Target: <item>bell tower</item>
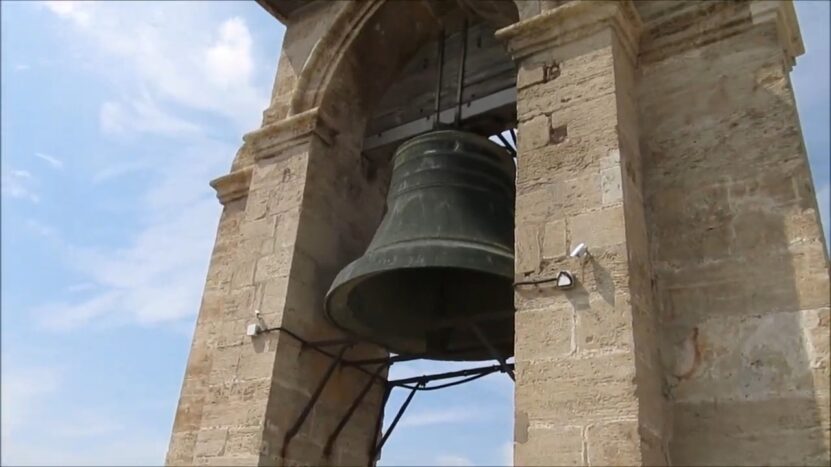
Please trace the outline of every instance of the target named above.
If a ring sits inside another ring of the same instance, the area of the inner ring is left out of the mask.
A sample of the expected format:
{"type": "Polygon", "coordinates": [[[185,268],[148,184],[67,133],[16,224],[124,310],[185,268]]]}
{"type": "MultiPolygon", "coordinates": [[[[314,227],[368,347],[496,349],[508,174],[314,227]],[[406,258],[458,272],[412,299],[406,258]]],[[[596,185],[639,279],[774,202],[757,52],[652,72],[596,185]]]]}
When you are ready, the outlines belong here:
{"type": "Polygon", "coordinates": [[[381,430],[386,400],[393,386],[415,392],[435,382],[501,372],[515,378],[514,459],[515,465],[650,465],[829,464],[829,263],[789,74],[804,47],[791,1],[413,0],[323,1],[257,0],[287,27],[271,100],[259,128],[245,135],[228,173],[211,182],[223,207],[166,460],[167,465],[374,465],[389,434],[381,430]],[[388,382],[389,365],[414,358],[483,360],[464,372],[388,382]]]}

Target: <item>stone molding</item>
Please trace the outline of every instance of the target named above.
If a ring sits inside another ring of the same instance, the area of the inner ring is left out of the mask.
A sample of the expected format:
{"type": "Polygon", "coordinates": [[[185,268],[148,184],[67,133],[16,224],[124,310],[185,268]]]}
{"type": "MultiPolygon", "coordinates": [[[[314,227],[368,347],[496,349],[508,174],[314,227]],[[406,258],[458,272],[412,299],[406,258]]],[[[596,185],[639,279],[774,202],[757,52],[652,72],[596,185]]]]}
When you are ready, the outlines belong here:
{"type": "Polygon", "coordinates": [[[221,204],[225,205],[230,202],[247,196],[253,171],[251,167],[247,167],[232,172],[217,178],[210,182],[210,186],[214,188],[221,204]]]}
{"type": "Polygon", "coordinates": [[[800,31],[793,3],[792,1],[770,0],[762,0],[751,2],[750,7],[752,24],[757,25],[769,21],[775,21],[777,26],[780,41],[788,58],[788,62],[791,67],[795,64],[795,58],[800,55],[804,54],[805,50],[800,31]]]}
{"type": "Polygon", "coordinates": [[[641,63],[653,62],[742,33],[754,27],[771,21],[775,21],[783,48],[789,66],[793,66],[796,57],[804,53],[804,48],[792,1],[785,0],[755,0],[746,3],[708,2],[682,2],[678,8],[669,8],[652,17],[644,18],[644,40],[639,58],[641,63]]]}
{"type": "Polygon", "coordinates": [[[332,144],[337,133],[333,126],[329,124],[318,107],[286,118],[246,134],[243,139],[256,160],[267,159],[278,155],[282,151],[308,142],[315,136],[328,145],[332,144]]]}
{"type": "Polygon", "coordinates": [[[330,82],[339,62],[365,24],[380,7],[384,4],[384,0],[366,0],[368,1],[348,2],[344,8],[338,12],[329,30],[315,45],[300,72],[297,79],[289,107],[289,115],[300,115],[310,108],[316,108],[320,106],[324,92],[330,82]]]}
{"type": "Polygon", "coordinates": [[[570,2],[499,30],[495,33],[497,38],[506,42],[509,50],[516,61],[540,51],[568,44],[604,29],[610,27],[616,32],[626,52],[634,62],[637,56],[639,35],[642,29],[642,23],[639,15],[630,0],[619,1],[599,0],[587,0],[570,2]]]}

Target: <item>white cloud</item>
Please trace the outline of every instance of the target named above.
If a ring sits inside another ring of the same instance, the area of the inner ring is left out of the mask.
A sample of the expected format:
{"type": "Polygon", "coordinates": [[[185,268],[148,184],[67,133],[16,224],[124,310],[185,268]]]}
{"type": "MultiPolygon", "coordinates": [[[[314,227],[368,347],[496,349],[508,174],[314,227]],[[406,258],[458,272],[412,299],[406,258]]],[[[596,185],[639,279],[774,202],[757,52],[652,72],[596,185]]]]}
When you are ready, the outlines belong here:
{"type": "Polygon", "coordinates": [[[4,358],[2,373],[2,411],[0,411],[0,428],[4,447],[9,445],[7,441],[20,429],[28,423],[33,423],[32,418],[43,399],[48,396],[57,392],[61,376],[59,371],[55,368],[35,366],[23,367],[14,364],[14,360],[10,358],[4,358]]]}
{"type": "Polygon", "coordinates": [[[96,284],[89,282],[81,282],[83,283],[74,284],[67,287],[66,290],[73,293],[78,293],[91,290],[96,288],[96,284]]]}
{"type": "Polygon", "coordinates": [[[57,15],[72,21],[80,26],[85,27],[90,24],[91,17],[90,6],[89,2],[63,0],[58,1],[47,1],[43,3],[48,9],[57,15]]]}
{"type": "Polygon", "coordinates": [[[93,184],[140,170],[147,183],[143,194],[128,207],[137,213],[139,224],[133,236],[118,246],[82,245],[65,242],[52,236],[66,265],[76,270],[79,282],[93,284],[88,293],[65,296],[34,310],[42,325],[54,330],[69,330],[93,324],[132,324],[151,325],[167,323],[174,327],[197,312],[215,233],[220,206],[206,182],[225,171],[237,148],[237,140],[231,145],[207,138],[209,118],[219,116],[233,123],[240,134],[256,127],[268,102],[270,82],[255,84],[255,74],[274,65],[255,62],[254,42],[245,21],[240,17],[211,18],[206,8],[188,3],[128,3],[92,2],[69,6],[48,4],[49,10],[68,24],[72,43],[91,65],[91,72],[111,81],[119,95],[105,100],[99,108],[99,128],[105,134],[136,142],[131,135],[175,137],[175,146],[184,148],[179,154],[141,152],[139,157],[107,161],[106,168],[91,170],[93,184]]]}
{"type": "Polygon", "coordinates": [[[42,237],[49,238],[53,238],[56,234],[55,230],[51,227],[33,219],[26,219],[25,224],[26,228],[32,232],[42,237]]]}
{"type": "Polygon", "coordinates": [[[29,201],[33,203],[38,203],[40,199],[33,189],[32,185],[35,181],[30,172],[23,170],[8,168],[4,167],[2,171],[2,177],[0,177],[0,192],[5,196],[15,199],[20,199],[29,201]]]}
{"type": "MultiPolygon", "coordinates": [[[[102,128],[125,129],[123,115],[144,117],[161,114],[179,130],[183,119],[172,116],[183,110],[203,111],[230,119],[240,130],[248,131],[257,127],[270,95],[269,83],[255,84],[254,71],[263,70],[265,65],[255,63],[252,37],[244,20],[237,17],[227,18],[217,23],[186,3],[163,3],[129,4],[110,2],[90,2],[69,7],[53,5],[48,8],[59,17],[69,21],[77,34],[84,58],[92,62],[92,68],[108,74],[114,85],[125,89],[126,94],[148,94],[156,106],[142,110],[143,98],[129,97],[116,108],[111,101],[102,107],[102,128]]],[[[152,129],[159,130],[160,124],[152,129]]]]}
{"type": "Polygon", "coordinates": [[[440,408],[433,410],[428,410],[409,414],[405,413],[400,423],[400,427],[422,427],[436,425],[445,425],[455,423],[462,423],[485,418],[487,414],[483,412],[481,408],[468,407],[466,408],[440,408]]]}
{"type": "Polygon", "coordinates": [[[124,248],[65,246],[65,261],[88,279],[95,294],[81,301],[67,301],[48,304],[38,308],[35,313],[44,326],[53,330],[71,330],[94,321],[105,324],[133,324],[150,325],[174,321],[194,315],[198,309],[219,208],[215,200],[207,199],[183,208],[178,216],[165,218],[150,224],[139,232],[124,248]]]}
{"type": "Polygon", "coordinates": [[[113,437],[124,432],[126,428],[118,421],[123,418],[100,408],[77,407],[67,401],[58,401],[64,392],[64,371],[55,367],[32,365],[23,367],[17,358],[4,355],[2,371],[2,422],[0,426],[3,448],[0,452],[0,464],[5,465],[158,465],[162,462],[167,442],[167,436],[149,436],[139,430],[132,430],[129,436],[113,437]],[[96,442],[83,442],[93,438],[96,442]],[[57,404],[61,410],[54,410],[57,404]]]}
{"type": "Polygon", "coordinates": [[[55,420],[50,428],[50,434],[62,438],[76,439],[83,438],[93,438],[111,435],[122,431],[126,427],[108,414],[102,413],[96,410],[86,409],[68,410],[73,415],[66,419],[61,419],[55,420]]]}
{"type": "Polygon", "coordinates": [[[229,146],[211,141],[191,141],[187,150],[157,166],[148,181],[148,188],[134,206],[140,214],[141,222],[133,237],[124,239],[121,246],[77,245],[57,239],[55,243],[65,264],[79,274],[77,281],[90,284],[88,289],[91,293],[81,298],[73,296],[37,307],[34,311],[35,316],[48,329],[60,331],[72,330],[89,324],[116,325],[132,324],[151,325],[176,322],[193,316],[197,313],[216,230],[216,222],[221,208],[206,181],[223,170],[231,150],[229,146]]]}
{"type": "Polygon", "coordinates": [[[150,169],[151,164],[147,161],[139,160],[132,160],[134,161],[111,163],[106,167],[97,171],[92,175],[91,180],[94,184],[102,183],[137,171],[150,169]]]}
{"type": "Polygon", "coordinates": [[[53,466],[159,466],[163,464],[168,438],[164,436],[131,433],[118,439],[93,443],[79,443],[75,440],[58,444],[50,443],[47,449],[42,443],[21,442],[5,445],[2,452],[3,465],[36,466],[48,465],[53,466]]]}
{"type": "Polygon", "coordinates": [[[59,170],[64,167],[63,161],[53,156],[44,153],[36,152],[34,156],[46,162],[51,168],[59,170]]]}
{"type": "Polygon", "coordinates": [[[140,100],[130,100],[126,102],[119,102],[107,101],[102,104],[99,113],[99,122],[101,130],[105,133],[112,134],[139,133],[148,133],[172,136],[179,136],[200,133],[200,126],[169,114],[148,98],[140,100]]]}
{"type": "Polygon", "coordinates": [[[219,29],[219,38],[206,52],[205,61],[208,73],[206,77],[219,86],[225,88],[236,83],[244,83],[249,81],[253,67],[253,61],[251,53],[252,38],[244,21],[240,18],[232,18],[223,22],[219,29]]]}
{"type": "Polygon", "coordinates": [[[436,461],[437,465],[448,466],[474,466],[473,462],[469,459],[465,457],[457,455],[440,455],[436,457],[436,461]]]}
{"type": "Polygon", "coordinates": [[[513,454],[514,448],[513,443],[514,442],[510,441],[505,443],[502,447],[502,457],[500,465],[507,466],[513,466],[514,462],[513,461],[513,454]]]}

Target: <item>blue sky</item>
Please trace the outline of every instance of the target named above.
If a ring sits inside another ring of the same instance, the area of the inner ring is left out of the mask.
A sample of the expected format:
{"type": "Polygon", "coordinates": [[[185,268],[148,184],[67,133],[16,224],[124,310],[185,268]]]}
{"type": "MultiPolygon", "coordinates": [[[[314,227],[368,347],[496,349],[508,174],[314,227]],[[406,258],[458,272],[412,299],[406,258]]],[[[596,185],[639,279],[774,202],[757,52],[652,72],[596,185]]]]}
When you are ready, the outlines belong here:
{"type": "MultiPolygon", "coordinates": [[[[220,207],[207,181],[226,172],[245,132],[256,128],[269,96],[284,29],[253,2],[62,3],[2,2],[2,378],[2,464],[160,464],[164,457],[220,207]]],[[[500,375],[454,389],[418,395],[384,452],[382,464],[460,465],[508,463],[512,428],[512,384],[500,375]]],[[[808,1],[797,8],[808,53],[798,59],[793,80],[815,180],[827,226],[829,189],[829,3],[808,1]]],[[[423,363],[395,368],[398,376],[444,369],[453,366],[423,363]]],[[[395,395],[390,406],[394,409],[404,395],[395,395]]]]}

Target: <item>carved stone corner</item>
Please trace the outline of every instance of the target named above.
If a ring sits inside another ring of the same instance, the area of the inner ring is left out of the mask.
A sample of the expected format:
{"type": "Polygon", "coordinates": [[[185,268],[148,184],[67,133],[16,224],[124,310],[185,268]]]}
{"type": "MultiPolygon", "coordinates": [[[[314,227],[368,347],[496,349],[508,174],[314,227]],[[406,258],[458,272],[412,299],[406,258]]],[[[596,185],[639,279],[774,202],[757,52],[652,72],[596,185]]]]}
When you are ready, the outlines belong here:
{"type": "Polygon", "coordinates": [[[329,121],[317,107],[309,110],[266,125],[259,129],[244,135],[243,139],[256,160],[261,160],[276,156],[282,151],[308,142],[315,136],[328,145],[333,144],[337,132],[329,121]]]}
{"type": "Polygon", "coordinates": [[[210,182],[210,186],[215,189],[218,198],[221,204],[225,205],[230,202],[247,196],[252,175],[253,167],[246,167],[232,172],[226,175],[216,178],[210,182]]]}
{"type": "Polygon", "coordinates": [[[750,6],[751,18],[754,25],[761,24],[770,21],[775,21],[782,46],[787,56],[789,65],[792,67],[795,62],[795,58],[805,53],[804,45],[799,27],[793,2],[792,1],[770,0],[758,0],[752,2],[750,6]]]}
{"type": "Polygon", "coordinates": [[[495,33],[497,38],[504,41],[513,57],[518,60],[543,50],[565,45],[588,36],[606,28],[612,28],[617,34],[625,50],[632,60],[636,59],[638,42],[643,26],[640,16],[630,0],[615,1],[595,0],[586,0],[566,3],[557,7],[499,30],[495,33]]]}

